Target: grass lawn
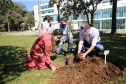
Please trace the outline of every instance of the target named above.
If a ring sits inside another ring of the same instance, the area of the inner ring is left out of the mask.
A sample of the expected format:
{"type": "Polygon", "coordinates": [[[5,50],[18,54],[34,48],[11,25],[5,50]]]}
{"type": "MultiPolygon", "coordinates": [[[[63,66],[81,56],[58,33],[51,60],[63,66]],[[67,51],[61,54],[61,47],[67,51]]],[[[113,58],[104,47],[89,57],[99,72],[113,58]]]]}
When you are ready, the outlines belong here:
{"type": "MultiPolygon", "coordinates": [[[[12,35],[14,36],[4,35],[0,35],[0,83],[5,84],[47,84],[49,80],[49,76],[53,74],[52,73],[50,69],[40,70],[33,70],[35,69],[27,70],[23,65],[23,64],[26,60],[26,55],[30,53],[30,48],[31,50],[32,45],[38,36],[36,35],[25,35],[19,36],[12,35]]],[[[120,66],[126,69],[126,34],[115,34],[117,35],[102,34],[101,36],[101,40],[104,45],[105,49],[106,50],[110,50],[110,54],[107,56],[107,60],[108,60],[120,66]]],[[[59,60],[66,57],[63,55],[58,55],[54,53],[51,53],[51,58],[53,62],[54,66],[59,66],[59,60]]],[[[64,44],[63,48],[66,50],[67,50],[67,44],[64,44]]],[[[74,42],[78,37],[78,35],[75,35],[74,38],[74,42]]],[[[75,48],[75,44],[73,44],[73,48],[75,48]]],[[[126,82],[122,82],[122,84],[126,84],[126,82]]],[[[103,55],[103,52],[99,54],[102,55],[103,55]]],[[[126,76],[124,79],[126,80],[126,76]]],[[[118,82],[119,80],[115,81],[118,82]]]]}

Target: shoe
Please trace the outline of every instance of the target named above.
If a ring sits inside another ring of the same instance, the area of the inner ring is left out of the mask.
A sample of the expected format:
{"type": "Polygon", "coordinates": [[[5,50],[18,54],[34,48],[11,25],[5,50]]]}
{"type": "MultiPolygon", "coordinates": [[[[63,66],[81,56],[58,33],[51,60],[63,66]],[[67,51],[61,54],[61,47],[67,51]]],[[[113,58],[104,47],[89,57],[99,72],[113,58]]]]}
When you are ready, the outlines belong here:
{"type": "Polygon", "coordinates": [[[99,56],[99,52],[95,52],[95,55],[98,56],[99,56]]]}

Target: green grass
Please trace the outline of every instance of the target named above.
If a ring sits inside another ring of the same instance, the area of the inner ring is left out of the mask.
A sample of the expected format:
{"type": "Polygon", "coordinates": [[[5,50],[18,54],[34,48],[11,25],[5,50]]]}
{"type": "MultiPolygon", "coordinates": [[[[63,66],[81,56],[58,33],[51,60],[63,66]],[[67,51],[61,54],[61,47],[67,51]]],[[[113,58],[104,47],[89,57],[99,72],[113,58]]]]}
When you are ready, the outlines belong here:
{"type": "MultiPolygon", "coordinates": [[[[23,64],[26,60],[26,55],[30,53],[30,50],[34,42],[38,36],[36,35],[26,35],[19,36],[21,35],[15,36],[16,35],[11,36],[7,35],[0,35],[0,83],[5,84],[47,84],[49,80],[49,76],[53,74],[52,73],[50,69],[40,70],[33,70],[35,69],[27,70],[23,65],[23,64]]],[[[104,45],[105,49],[106,50],[110,50],[110,54],[107,56],[107,60],[108,60],[114,63],[121,68],[123,67],[124,69],[126,66],[126,43],[125,45],[126,39],[126,35],[124,34],[108,35],[110,34],[102,34],[101,36],[101,40],[104,45]]],[[[66,57],[63,55],[58,55],[54,53],[51,53],[51,58],[53,62],[54,66],[59,66],[59,60],[66,57]]],[[[63,47],[66,51],[67,49],[67,44],[66,43],[63,47]]],[[[74,41],[80,36],[76,35],[74,37],[74,41]]],[[[126,82],[121,81],[122,84],[125,84],[126,82]]],[[[74,48],[76,47],[74,42],[73,47],[74,48]]],[[[99,54],[102,55],[103,55],[103,52],[99,54]]],[[[126,77],[123,78],[126,79],[126,77]]]]}

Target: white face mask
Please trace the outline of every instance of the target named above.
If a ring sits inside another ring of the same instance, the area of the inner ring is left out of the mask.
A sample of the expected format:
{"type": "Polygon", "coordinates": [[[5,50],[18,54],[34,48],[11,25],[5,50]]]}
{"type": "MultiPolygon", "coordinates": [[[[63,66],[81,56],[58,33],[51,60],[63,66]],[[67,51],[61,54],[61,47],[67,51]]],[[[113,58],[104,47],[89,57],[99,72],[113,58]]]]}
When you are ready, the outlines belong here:
{"type": "Polygon", "coordinates": [[[54,39],[55,41],[59,41],[59,40],[56,36],[54,39]]]}
{"type": "Polygon", "coordinates": [[[85,32],[84,34],[89,35],[90,33],[89,32],[85,32]]]}

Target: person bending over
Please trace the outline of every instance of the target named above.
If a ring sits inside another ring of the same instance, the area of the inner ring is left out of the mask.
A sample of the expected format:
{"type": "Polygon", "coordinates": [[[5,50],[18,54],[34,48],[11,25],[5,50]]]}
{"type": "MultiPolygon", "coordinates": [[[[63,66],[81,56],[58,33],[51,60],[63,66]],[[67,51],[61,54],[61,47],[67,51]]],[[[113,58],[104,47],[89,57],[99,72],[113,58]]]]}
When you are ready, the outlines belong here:
{"type": "Polygon", "coordinates": [[[82,56],[80,57],[83,59],[92,51],[94,51],[97,56],[98,56],[100,51],[101,53],[104,49],[104,46],[103,45],[100,41],[100,37],[99,32],[96,28],[92,27],[90,27],[88,23],[83,23],[81,26],[82,31],[81,29],[80,33],[79,36],[80,36],[79,40],[75,40],[77,41],[75,42],[77,46],[75,49],[75,52],[77,55],[81,53],[82,56]],[[89,48],[87,51],[85,47],[89,47],[89,48]]]}
{"type": "Polygon", "coordinates": [[[56,73],[57,69],[58,68],[54,67],[52,62],[50,58],[50,54],[51,50],[52,39],[55,40],[57,40],[61,38],[63,34],[62,30],[58,29],[55,30],[51,33],[49,33],[47,32],[38,37],[34,43],[30,51],[30,55],[27,55],[26,58],[26,63],[25,61],[24,66],[28,69],[42,69],[51,68],[52,72],[52,73],[56,73]]]}

